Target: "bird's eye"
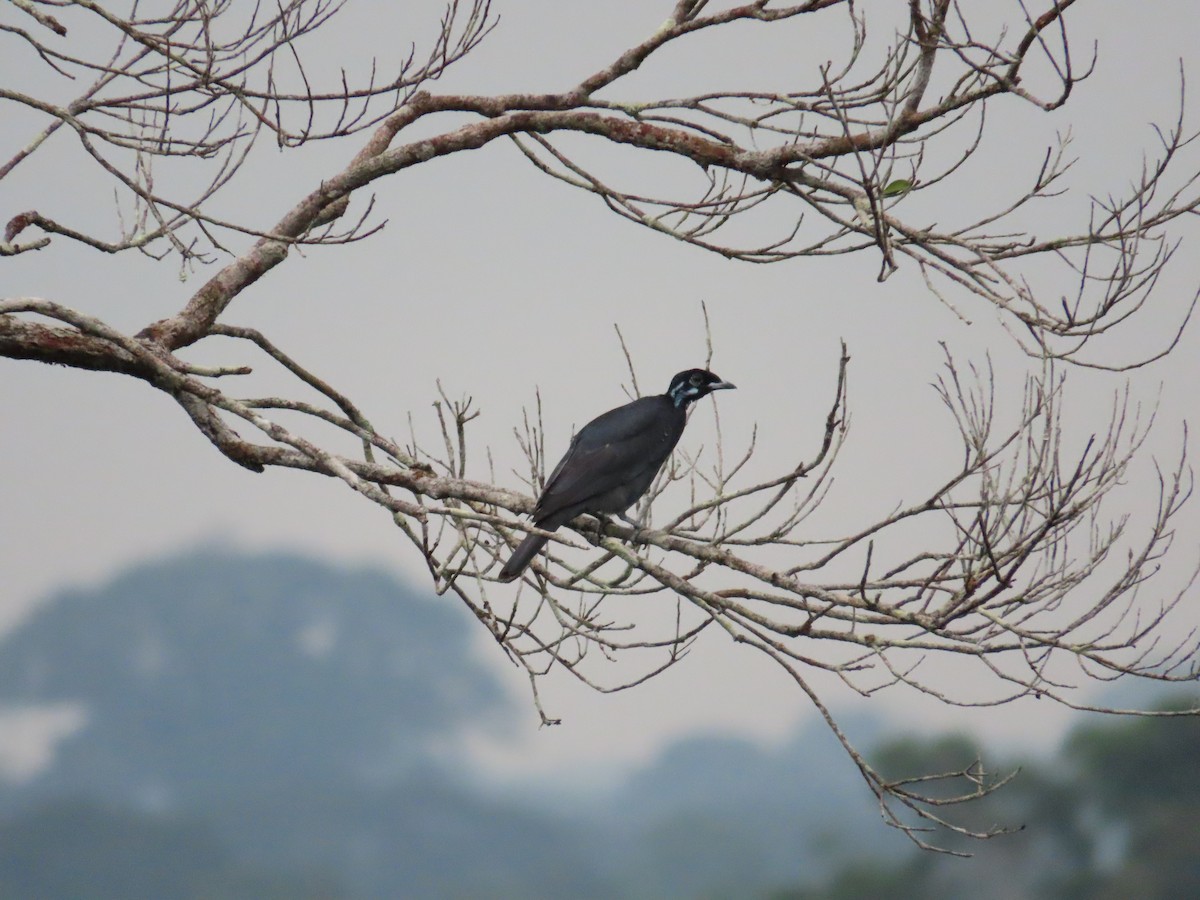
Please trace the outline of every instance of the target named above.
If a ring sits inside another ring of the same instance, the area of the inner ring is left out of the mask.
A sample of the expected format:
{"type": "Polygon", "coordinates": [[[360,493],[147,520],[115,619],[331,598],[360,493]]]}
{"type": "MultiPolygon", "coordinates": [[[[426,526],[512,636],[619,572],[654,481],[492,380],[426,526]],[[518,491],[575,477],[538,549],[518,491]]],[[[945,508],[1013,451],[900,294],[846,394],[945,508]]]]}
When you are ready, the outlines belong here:
{"type": "Polygon", "coordinates": [[[697,387],[701,386],[703,383],[703,379],[701,375],[697,374],[693,374],[689,380],[691,385],[697,387]]]}

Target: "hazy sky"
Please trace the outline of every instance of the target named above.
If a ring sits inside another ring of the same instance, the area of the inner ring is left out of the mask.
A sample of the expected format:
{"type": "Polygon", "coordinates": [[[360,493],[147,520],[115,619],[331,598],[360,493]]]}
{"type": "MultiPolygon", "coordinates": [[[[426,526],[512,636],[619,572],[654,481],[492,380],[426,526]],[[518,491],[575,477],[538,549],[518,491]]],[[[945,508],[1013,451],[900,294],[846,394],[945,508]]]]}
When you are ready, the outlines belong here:
{"type": "MultiPolygon", "coordinates": [[[[1026,363],[988,309],[964,299],[967,326],[930,296],[911,265],[880,286],[877,254],[756,266],[708,255],[618,219],[594,199],[537,174],[509,143],[416,167],[377,185],[377,209],[390,223],[380,236],[353,246],[311,250],[273,271],[236,301],[225,320],[258,327],[353,398],[381,430],[405,440],[410,413],[424,439],[434,438],[435,380],[452,396],[470,393],[484,414],[473,423],[475,477],[487,479],[485,447],[491,446],[501,482],[516,487],[514,425],[540,388],[552,458],[564,449],[572,427],[624,400],[625,365],[612,325],[621,325],[645,389],[662,389],[675,371],[703,362],[702,300],[709,304],[716,352],[712,368],[740,389],[717,397],[725,436],[740,446],[757,423],[764,469],[809,454],[818,442],[831,395],[840,339],[850,345],[853,426],[830,501],[849,523],[919,496],[956,452],[953,430],[929,384],[940,370],[940,340],[966,360],[990,353],[1007,385],[1019,385],[1026,363]]],[[[332,480],[279,470],[256,476],[221,458],[168,398],[131,379],[0,359],[0,625],[11,622],[47,591],[104,577],[127,565],[201,541],[302,549],[327,558],[381,562],[420,583],[424,568],[384,513],[332,480]]],[[[1079,162],[1067,182],[1083,196],[1122,191],[1156,141],[1150,122],[1170,123],[1177,111],[1179,60],[1195,48],[1200,27],[1186,4],[1086,3],[1070,10],[1078,62],[1098,40],[1099,66],[1063,110],[1049,115],[1012,100],[996,106],[989,144],[932,211],[945,222],[1007,185],[1027,184],[1056,132],[1072,131],[1079,162]]],[[[538,730],[532,706],[506,739],[473,738],[479,758],[508,772],[572,772],[644,758],[671,736],[703,727],[778,738],[812,711],[787,679],[760,655],[708,640],[679,667],[637,690],[599,697],[564,676],[547,679],[544,702],[565,724],[538,730]]],[[[558,90],[576,82],[652,31],[673,4],[643,0],[589,4],[498,1],[501,24],[435,91],[558,90]]],[[[41,295],[132,330],[177,309],[212,270],[180,280],[178,267],[129,254],[111,257],[56,240],[48,250],[3,261],[2,296],[41,295]]],[[[675,67],[650,67],[614,94],[633,99],[644,84],[680,93],[749,79],[810,80],[819,64],[840,53],[841,27],[755,49],[761,33],[743,29],[734,49],[706,45],[675,67]]],[[[93,185],[65,133],[0,186],[0,220],[29,208],[112,226],[111,191],[93,185]]],[[[265,227],[359,148],[352,140],[278,159],[266,154],[222,207],[265,227]]],[[[966,714],[894,691],[856,705],[912,727],[968,726],[1023,743],[1046,741],[1061,725],[1044,703],[966,714]]],[[[1200,331],[1194,326],[1171,358],[1133,377],[1136,395],[1162,401],[1152,451],[1173,462],[1185,417],[1200,422],[1196,385],[1200,331]]],[[[1200,281],[1193,233],[1159,288],[1159,300],[1113,347],[1132,356],[1166,336],[1200,281]]],[[[1121,377],[1079,371],[1071,377],[1080,434],[1099,427],[1121,377]]],[[[1119,497],[1137,517],[1153,510],[1150,459],[1119,497]]],[[[1177,572],[1194,564],[1200,545],[1200,518],[1193,507],[1179,529],[1177,572]]],[[[480,628],[479,651],[519,694],[525,684],[480,628]]],[[[27,122],[4,110],[2,156],[28,141],[27,122]]],[[[370,36],[347,35],[336,46],[360,70],[370,36]]],[[[16,57],[0,53],[0,84],[15,84],[28,75],[16,57]]],[[[683,441],[696,446],[711,437],[711,415],[698,416],[683,441]]],[[[441,4],[427,6],[427,35],[441,4]]]]}

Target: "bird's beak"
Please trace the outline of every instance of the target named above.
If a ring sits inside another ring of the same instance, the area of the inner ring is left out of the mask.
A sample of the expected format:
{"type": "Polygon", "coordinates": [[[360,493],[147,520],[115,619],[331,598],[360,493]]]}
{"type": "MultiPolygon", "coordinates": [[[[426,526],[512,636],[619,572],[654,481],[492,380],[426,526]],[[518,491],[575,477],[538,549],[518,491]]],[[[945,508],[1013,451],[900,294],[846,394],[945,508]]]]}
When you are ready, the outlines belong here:
{"type": "Polygon", "coordinates": [[[736,389],[736,385],[730,382],[725,381],[721,381],[712,384],[709,386],[712,391],[727,389],[736,389]]]}

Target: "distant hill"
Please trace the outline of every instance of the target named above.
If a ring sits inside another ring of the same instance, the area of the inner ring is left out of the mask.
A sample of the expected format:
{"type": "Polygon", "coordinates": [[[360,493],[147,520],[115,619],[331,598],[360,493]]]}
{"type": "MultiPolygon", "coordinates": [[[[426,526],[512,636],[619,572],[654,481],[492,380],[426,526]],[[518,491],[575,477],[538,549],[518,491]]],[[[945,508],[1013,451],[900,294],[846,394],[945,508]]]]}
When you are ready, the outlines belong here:
{"type": "Polygon", "coordinates": [[[209,803],[215,795],[284,790],[309,783],[381,786],[398,782],[433,763],[432,743],[468,719],[512,713],[492,677],[470,656],[465,616],[450,600],[421,597],[381,570],[341,568],[286,554],[248,556],[214,551],[140,566],[96,589],[67,591],[52,598],[0,643],[0,704],[82,703],[88,717],[84,729],[61,745],[55,765],[29,788],[40,795],[84,793],[101,801],[167,809],[209,803]]]}
{"type": "MultiPolygon", "coordinates": [[[[612,833],[632,836],[621,852],[611,854],[619,870],[643,887],[638,897],[737,897],[748,888],[818,880],[844,863],[847,856],[868,853],[875,859],[896,859],[910,847],[898,833],[883,826],[877,804],[849,758],[822,722],[813,721],[776,748],[765,748],[747,740],[729,736],[691,736],[670,744],[649,764],[629,776],[608,805],[612,833]]],[[[865,721],[842,721],[865,746],[875,741],[876,729],[865,721]]]]}
{"type": "Polygon", "coordinates": [[[469,653],[474,625],[452,600],[422,596],[379,569],[335,567],[290,554],[249,555],[213,551],[140,565],[97,588],[61,592],[45,601],[30,619],[0,640],[0,706],[77,702],[87,710],[86,726],[61,744],[50,768],[27,784],[0,790],[0,806],[9,812],[0,826],[0,897],[45,900],[91,896],[136,898],[395,897],[612,897],[620,893],[589,858],[587,828],[514,803],[481,796],[458,771],[464,760],[445,750],[461,727],[517,715],[492,677],[469,653]]]}

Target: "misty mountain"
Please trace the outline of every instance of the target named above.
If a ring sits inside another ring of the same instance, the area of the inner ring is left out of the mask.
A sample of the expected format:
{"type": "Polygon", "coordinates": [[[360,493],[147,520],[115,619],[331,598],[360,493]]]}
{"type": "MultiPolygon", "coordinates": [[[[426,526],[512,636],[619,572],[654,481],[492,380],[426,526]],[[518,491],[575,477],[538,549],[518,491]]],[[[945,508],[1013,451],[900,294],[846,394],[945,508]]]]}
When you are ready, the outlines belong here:
{"type": "MultiPolygon", "coordinates": [[[[824,723],[813,720],[776,748],[729,736],[694,736],[671,743],[651,763],[632,773],[616,791],[607,816],[615,832],[636,835],[616,857],[629,874],[638,873],[645,888],[643,897],[738,896],[738,887],[795,883],[824,877],[845,861],[846,854],[869,850],[874,858],[895,859],[909,847],[899,834],[882,826],[879,808],[853,764],[824,723]]],[[[866,745],[874,741],[877,729],[864,720],[848,719],[841,723],[866,745]]]]}
{"type": "Polygon", "coordinates": [[[331,566],[288,554],[250,555],[212,551],[139,566],[99,587],[60,592],[0,641],[0,705],[78,703],[87,713],[82,729],[62,741],[49,768],[27,783],[0,790],[0,806],[10,811],[0,828],[0,897],[389,897],[394,896],[609,897],[617,890],[588,858],[588,827],[478,792],[451,748],[456,731],[516,714],[493,678],[470,654],[473,623],[452,601],[422,597],[382,571],[331,566]],[[80,883],[91,883],[100,893],[77,891],[80,883]]]}
{"type": "Polygon", "coordinates": [[[470,656],[466,618],[450,601],[419,596],[380,570],[339,568],[288,555],[242,556],[214,551],[140,566],[95,589],[66,591],[52,598],[0,642],[0,704],[79,703],[87,715],[85,727],[61,744],[54,765],[30,788],[40,795],[81,793],[102,801],[160,808],[205,804],[215,796],[273,791],[301,784],[387,785],[430,763],[432,742],[465,721],[493,719],[506,710],[505,698],[489,674],[470,656]]]}

